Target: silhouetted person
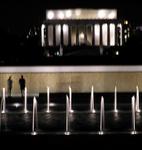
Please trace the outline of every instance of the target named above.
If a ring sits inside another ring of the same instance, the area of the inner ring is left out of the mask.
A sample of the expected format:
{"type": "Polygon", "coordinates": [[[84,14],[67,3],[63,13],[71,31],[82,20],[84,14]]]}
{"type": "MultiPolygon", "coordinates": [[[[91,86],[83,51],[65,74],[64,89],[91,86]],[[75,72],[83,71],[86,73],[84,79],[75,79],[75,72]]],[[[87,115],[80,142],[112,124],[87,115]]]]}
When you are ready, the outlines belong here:
{"type": "Polygon", "coordinates": [[[11,92],[13,84],[12,77],[13,76],[9,76],[8,80],[7,81],[8,93],[8,97],[11,97],[11,92]]]}
{"type": "Polygon", "coordinates": [[[21,93],[22,98],[24,96],[25,84],[25,80],[22,74],[20,80],[19,78],[19,82],[21,93]]]}

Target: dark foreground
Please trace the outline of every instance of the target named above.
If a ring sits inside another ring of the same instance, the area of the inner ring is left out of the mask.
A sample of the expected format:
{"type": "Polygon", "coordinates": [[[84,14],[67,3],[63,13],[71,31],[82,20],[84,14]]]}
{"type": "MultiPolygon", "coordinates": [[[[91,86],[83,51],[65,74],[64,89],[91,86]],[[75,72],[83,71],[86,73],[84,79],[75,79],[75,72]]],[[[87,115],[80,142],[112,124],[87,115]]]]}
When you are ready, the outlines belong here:
{"type": "MultiPolygon", "coordinates": [[[[28,113],[26,114],[23,113],[23,98],[15,98],[7,99],[6,113],[1,115],[1,127],[0,142],[2,147],[13,149],[19,149],[19,144],[24,148],[30,146],[35,149],[37,147],[41,149],[45,148],[47,149],[52,148],[60,149],[77,148],[81,149],[86,147],[88,149],[92,148],[93,149],[99,148],[103,149],[110,148],[127,148],[131,146],[137,147],[141,145],[142,133],[142,112],[136,114],[136,129],[138,134],[134,135],[131,135],[132,127],[131,99],[131,96],[136,93],[118,93],[118,109],[119,111],[116,115],[113,111],[113,103],[114,99],[113,97],[113,93],[95,93],[95,105],[96,113],[94,114],[90,113],[89,109],[90,95],[88,92],[83,94],[79,93],[73,94],[73,105],[74,113],[70,115],[70,135],[64,135],[65,129],[65,93],[60,93],[51,95],[51,104],[55,104],[50,107],[51,111],[49,114],[45,112],[46,110],[46,94],[42,94],[37,98],[38,104],[38,128],[36,128],[37,134],[36,136],[31,135],[32,127],[32,98],[28,97],[28,113]],[[100,98],[102,94],[104,96],[105,104],[105,124],[104,135],[99,135],[100,109],[100,98]],[[20,105],[15,106],[19,103],[20,105]]],[[[141,92],[140,94],[140,101],[141,99],[141,92]]]]}

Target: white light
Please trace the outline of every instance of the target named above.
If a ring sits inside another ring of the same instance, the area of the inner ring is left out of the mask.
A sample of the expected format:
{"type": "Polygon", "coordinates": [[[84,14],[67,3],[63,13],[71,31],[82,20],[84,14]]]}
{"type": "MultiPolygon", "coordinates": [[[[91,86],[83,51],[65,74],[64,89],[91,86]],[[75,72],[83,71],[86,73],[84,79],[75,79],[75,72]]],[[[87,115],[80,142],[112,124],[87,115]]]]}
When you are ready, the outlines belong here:
{"type": "Polygon", "coordinates": [[[115,45],[115,25],[111,23],[110,26],[110,45],[113,46],[115,45]]]}
{"type": "Polygon", "coordinates": [[[102,37],[103,45],[107,46],[107,37],[108,33],[106,32],[108,32],[107,27],[108,29],[108,25],[107,24],[103,24],[102,27],[102,32],[103,36],[102,37]]]}
{"type": "Polygon", "coordinates": [[[80,16],[81,15],[81,11],[82,10],[79,9],[75,10],[75,14],[76,16],[80,16]]]}
{"type": "Polygon", "coordinates": [[[70,135],[70,132],[66,132],[63,134],[67,135],[70,135]]]}
{"type": "Polygon", "coordinates": [[[68,25],[64,24],[63,27],[63,31],[64,33],[68,31],[68,25]]]}
{"type": "Polygon", "coordinates": [[[84,39],[85,36],[83,32],[81,32],[79,36],[81,39],[84,39]]]}
{"type": "Polygon", "coordinates": [[[103,135],[105,133],[103,131],[99,131],[99,135],[103,135]]]}
{"type": "Polygon", "coordinates": [[[127,39],[127,35],[125,35],[124,38],[127,39]]]}
{"type": "Polygon", "coordinates": [[[134,135],[138,133],[136,131],[132,131],[131,134],[134,135]]]}
{"type": "Polygon", "coordinates": [[[15,103],[13,104],[16,108],[21,106],[21,104],[19,103],[15,103]]]}
{"type": "Polygon", "coordinates": [[[72,16],[72,11],[71,10],[67,10],[65,13],[66,17],[69,18],[72,16]]]}
{"type": "Polygon", "coordinates": [[[126,24],[127,26],[128,22],[127,19],[126,21],[125,19],[124,24],[126,24]]]}
{"type": "Polygon", "coordinates": [[[106,17],[106,13],[105,10],[99,10],[98,13],[98,18],[103,19],[106,17]]]}
{"type": "Polygon", "coordinates": [[[113,10],[112,12],[108,14],[108,18],[111,19],[115,19],[116,18],[116,14],[113,10]]]}
{"type": "Polygon", "coordinates": [[[54,12],[53,11],[49,11],[47,15],[48,20],[49,19],[53,19],[54,17],[54,12]]]}
{"type": "Polygon", "coordinates": [[[64,14],[61,10],[58,14],[58,18],[60,19],[64,19],[64,14]]]}
{"type": "Polygon", "coordinates": [[[116,51],[116,55],[119,55],[119,51],[116,51]]]}
{"type": "Polygon", "coordinates": [[[56,28],[59,35],[60,33],[58,32],[61,32],[61,25],[57,25],[56,28]]]}
{"type": "Polygon", "coordinates": [[[32,132],[31,135],[33,135],[33,136],[38,134],[36,133],[38,132],[32,132]]]}
{"type": "Polygon", "coordinates": [[[41,44],[43,48],[45,45],[45,40],[44,35],[45,25],[43,23],[41,26],[41,44]]]}

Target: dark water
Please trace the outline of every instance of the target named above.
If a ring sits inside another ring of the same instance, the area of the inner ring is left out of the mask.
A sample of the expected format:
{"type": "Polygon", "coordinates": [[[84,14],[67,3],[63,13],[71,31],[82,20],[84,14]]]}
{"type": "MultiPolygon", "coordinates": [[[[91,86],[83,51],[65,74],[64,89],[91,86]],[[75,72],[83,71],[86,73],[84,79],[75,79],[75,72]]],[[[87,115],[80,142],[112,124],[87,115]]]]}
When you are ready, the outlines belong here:
{"type": "MultiPolygon", "coordinates": [[[[38,104],[38,114],[37,112],[38,119],[36,128],[37,136],[31,136],[32,128],[32,104],[33,98],[28,97],[28,113],[25,115],[23,111],[24,107],[24,102],[22,98],[15,98],[7,99],[6,112],[5,114],[1,114],[0,144],[5,147],[10,147],[10,149],[19,149],[18,144],[22,145],[22,147],[27,148],[27,145],[32,145],[32,148],[43,147],[51,148],[52,149],[56,147],[64,149],[68,149],[68,147],[77,148],[77,145],[81,149],[85,147],[90,149],[98,147],[103,149],[110,148],[114,146],[121,149],[126,147],[126,149],[130,146],[134,146],[134,148],[141,145],[142,133],[142,112],[136,114],[136,130],[138,134],[134,135],[131,135],[132,127],[131,99],[131,94],[119,96],[118,103],[118,113],[113,112],[113,94],[104,95],[105,103],[105,122],[104,135],[99,135],[98,133],[100,129],[100,95],[95,96],[95,105],[96,113],[90,113],[89,108],[90,108],[89,104],[90,100],[90,94],[84,95],[83,96],[78,94],[79,95],[73,95],[73,105],[72,105],[74,112],[69,115],[69,127],[70,135],[68,136],[64,135],[65,129],[65,119],[66,115],[65,108],[66,110],[65,100],[65,96],[59,98],[57,95],[51,96],[51,100],[50,113],[46,113],[46,97],[42,97],[37,98],[38,104]]],[[[142,108],[141,104],[139,108],[142,108]]]]}
{"type": "MultiPolygon", "coordinates": [[[[29,112],[25,114],[23,111],[23,104],[22,104],[18,106],[14,105],[19,103],[14,103],[12,104],[7,104],[6,108],[6,112],[5,114],[1,114],[1,133],[4,134],[31,134],[32,128],[32,104],[28,104],[28,110],[29,112]]],[[[95,104],[96,113],[91,113],[89,110],[89,104],[74,104],[72,105],[74,112],[69,114],[69,129],[72,135],[73,134],[98,134],[100,127],[100,106],[99,104],[95,104]]],[[[38,104],[38,109],[37,118],[38,118],[36,130],[38,134],[64,134],[65,130],[65,121],[66,119],[65,104],[54,104],[53,106],[52,102],[50,108],[51,112],[49,113],[46,112],[46,104],[38,104]]],[[[132,130],[132,119],[131,104],[119,104],[118,106],[119,112],[114,114],[113,109],[113,104],[105,104],[105,123],[104,134],[129,134],[132,130]]],[[[140,135],[142,132],[142,112],[138,113],[136,113],[136,129],[140,135]]]]}

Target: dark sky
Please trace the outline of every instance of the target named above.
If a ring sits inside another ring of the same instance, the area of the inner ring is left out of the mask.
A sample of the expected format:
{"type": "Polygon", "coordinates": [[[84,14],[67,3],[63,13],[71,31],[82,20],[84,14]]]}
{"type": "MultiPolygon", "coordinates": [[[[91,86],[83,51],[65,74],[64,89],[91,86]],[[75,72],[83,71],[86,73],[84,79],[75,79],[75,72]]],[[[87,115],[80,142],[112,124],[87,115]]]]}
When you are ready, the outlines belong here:
{"type": "Polygon", "coordinates": [[[39,0],[38,1],[32,0],[16,0],[3,0],[5,1],[0,1],[0,20],[1,18],[0,24],[0,28],[5,29],[3,30],[8,30],[13,33],[20,34],[22,34],[26,32],[29,28],[29,27],[37,24],[41,24],[42,20],[44,20],[45,16],[45,10],[49,8],[49,9],[56,8],[81,8],[79,7],[88,8],[116,8],[119,10],[120,14],[127,18],[133,20],[140,21],[142,22],[141,12],[142,6],[140,2],[141,1],[133,0],[122,0],[72,0],[45,0],[47,1],[39,0]]]}

